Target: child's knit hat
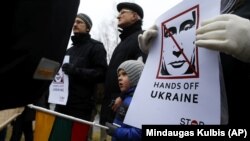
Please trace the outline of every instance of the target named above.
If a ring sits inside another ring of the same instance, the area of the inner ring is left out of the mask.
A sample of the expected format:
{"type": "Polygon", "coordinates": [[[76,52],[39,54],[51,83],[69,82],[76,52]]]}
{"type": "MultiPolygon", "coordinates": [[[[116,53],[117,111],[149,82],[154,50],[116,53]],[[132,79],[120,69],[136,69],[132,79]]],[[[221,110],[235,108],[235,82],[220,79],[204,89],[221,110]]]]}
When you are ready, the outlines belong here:
{"type": "Polygon", "coordinates": [[[117,74],[121,68],[122,69],[127,73],[127,74],[130,81],[132,87],[137,85],[138,82],[141,74],[143,70],[144,66],[144,63],[142,61],[138,60],[128,60],[126,61],[121,64],[120,65],[117,70],[117,74]]]}

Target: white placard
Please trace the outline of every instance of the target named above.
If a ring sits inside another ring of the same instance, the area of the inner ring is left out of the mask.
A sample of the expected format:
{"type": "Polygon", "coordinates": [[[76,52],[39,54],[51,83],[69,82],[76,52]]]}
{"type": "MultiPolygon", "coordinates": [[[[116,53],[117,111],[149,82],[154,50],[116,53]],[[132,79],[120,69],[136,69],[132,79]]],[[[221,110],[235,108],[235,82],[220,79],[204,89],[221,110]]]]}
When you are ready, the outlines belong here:
{"type": "Polygon", "coordinates": [[[174,125],[187,125],[220,124],[220,94],[219,71],[219,52],[197,47],[194,45],[196,29],[200,26],[200,22],[219,14],[220,8],[220,1],[216,0],[211,0],[207,1],[201,0],[185,0],[180,3],[160,16],[157,20],[156,23],[158,30],[158,35],[152,46],[146,63],[134,95],[130,106],[128,110],[124,121],[125,123],[136,127],[141,128],[141,125],[150,124],[159,125],[157,124],[174,125]]]}
{"type": "MultiPolygon", "coordinates": [[[[68,98],[68,86],[69,84],[68,75],[64,74],[64,71],[63,73],[62,68],[60,68],[54,79],[51,84],[49,88],[49,95],[48,102],[51,103],[63,105],[66,105],[68,98]]],[[[63,64],[69,62],[69,56],[65,56],[64,61],[63,59],[63,64]]]]}

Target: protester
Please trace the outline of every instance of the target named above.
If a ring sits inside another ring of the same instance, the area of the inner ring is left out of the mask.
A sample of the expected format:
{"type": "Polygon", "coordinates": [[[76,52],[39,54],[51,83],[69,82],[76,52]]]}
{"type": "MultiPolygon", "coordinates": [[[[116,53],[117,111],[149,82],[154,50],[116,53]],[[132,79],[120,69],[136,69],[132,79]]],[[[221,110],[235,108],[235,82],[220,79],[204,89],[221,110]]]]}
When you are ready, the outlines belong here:
{"type": "Polygon", "coordinates": [[[142,61],[136,60],[127,60],[120,65],[117,70],[118,80],[118,82],[122,95],[124,95],[124,99],[121,106],[118,109],[113,123],[117,124],[115,126],[114,124],[107,122],[106,124],[109,128],[107,131],[108,134],[112,136],[112,141],[121,141],[119,140],[126,141],[137,141],[141,140],[141,130],[138,128],[123,123],[125,117],[131,101],[138,82],[142,72],[144,65],[142,61]]]}
{"type": "MultiPolygon", "coordinates": [[[[196,46],[220,51],[220,57],[222,69],[222,73],[224,78],[225,86],[225,91],[221,91],[226,93],[228,108],[229,119],[228,123],[229,125],[246,126],[246,122],[249,118],[248,110],[249,104],[246,93],[249,93],[250,79],[250,21],[249,23],[250,15],[250,1],[246,0],[244,1],[240,0],[235,3],[229,11],[229,13],[232,12],[232,14],[226,14],[220,15],[214,18],[203,22],[200,27],[197,31],[197,37],[196,46]],[[239,112],[239,108],[240,109],[246,112],[239,112]]],[[[222,115],[222,123],[226,123],[224,119],[225,115],[222,115]]]]}
{"type": "MultiPolygon", "coordinates": [[[[102,43],[96,40],[92,39],[89,33],[91,29],[92,25],[92,21],[89,16],[83,13],[79,13],[75,18],[75,22],[73,26],[73,32],[74,34],[71,38],[74,45],[68,49],[66,53],[70,58],[69,63],[64,63],[62,66],[62,71],[69,77],[68,98],[66,105],[56,105],[55,111],[75,117],[85,120],[91,121],[92,114],[95,104],[94,97],[95,89],[97,84],[104,81],[107,67],[106,55],[106,51],[102,43]]],[[[71,128],[78,128],[83,131],[77,140],[87,140],[87,137],[89,129],[89,125],[85,124],[77,125],[73,124],[71,128]]],[[[52,134],[51,137],[53,140],[57,140],[56,135],[52,134]]],[[[58,129],[53,127],[53,131],[58,129]]]]}
{"type": "Polygon", "coordinates": [[[119,30],[121,33],[119,36],[121,40],[121,41],[117,46],[114,51],[111,58],[108,68],[105,81],[105,87],[104,98],[102,103],[100,119],[100,124],[105,125],[105,122],[112,122],[114,118],[115,114],[115,113],[110,107],[112,103],[113,100],[114,102],[113,106],[117,107],[115,109],[119,106],[122,100],[118,98],[120,94],[120,90],[118,85],[117,74],[117,69],[119,65],[123,62],[127,60],[137,60],[139,56],[144,56],[143,60],[145,61],[146,59],[146,55],[142,53],[139,47],[137,38],[139,34],[143,32],[142,29],[142,20],[144,16],[143,9],[138,4],[129,2],[122,2],[117,5],[117,9],[119,13],[117,18],[118,20],[118,24],[119,30]]]}

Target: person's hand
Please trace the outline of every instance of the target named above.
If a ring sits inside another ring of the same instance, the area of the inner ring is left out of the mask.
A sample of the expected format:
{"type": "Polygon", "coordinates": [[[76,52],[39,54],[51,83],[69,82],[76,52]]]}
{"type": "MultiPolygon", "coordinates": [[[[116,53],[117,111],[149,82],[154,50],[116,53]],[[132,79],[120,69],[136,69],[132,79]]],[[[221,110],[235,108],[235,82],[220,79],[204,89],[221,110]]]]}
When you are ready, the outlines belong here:
{"type": "Polygon", "coordinates": [[[113,136],[113,135],[115,131],[118,127],[112,124],[113,123],[106,122],[105,124],[108,128],[106,131],[108,135],[113,136]]]}
{"type": "Polygon", "coordinates": [[[157,35],[157,27],[158,26],[154,25],[153,26],[149,28],[149,29],[144,32],[142,33],[144,34],[139,34],[138,37],[139,46],[142,52],[146,53],[147,55],[149,51],[149,50],[151,47],[152,42],[155,38],[157,35]]]}
{"type": "Polygon", "coordinates": [[[74,73],[74,68],[73,64],[68,63],[64,63],[62,67],[62,70],[65,74],[69,75],[74,73]]]}
{"type": "Polygon", "coordinates": [[[250,22],[248,19],[242,18],[236,15],[230,14],[224,14],[216,17],[212,19],[206,21],[202,23],[200,28],[196,30],[196,42],[195,42],[197,46],[215,50],[229,54],[242,61],[246,62],[250,62],[250,22]]]}
{"type": "Polygon", "coordinates": [[[115,101],[111,108],[112,108],[113,111],[116,111],[118,108],[118,106],[119,108],[122,103],[122,101],[121,97],[117,97],[115,100],[115,101]]]}

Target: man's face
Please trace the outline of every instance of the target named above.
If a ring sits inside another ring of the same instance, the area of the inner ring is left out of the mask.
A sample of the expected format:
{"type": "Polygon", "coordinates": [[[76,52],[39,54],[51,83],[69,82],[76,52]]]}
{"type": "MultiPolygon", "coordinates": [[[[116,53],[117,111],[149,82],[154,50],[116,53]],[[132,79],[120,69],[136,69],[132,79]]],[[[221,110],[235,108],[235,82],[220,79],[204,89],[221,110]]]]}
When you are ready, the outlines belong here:
{"type": "Polygon", "coordinates": [[[73,27],[73,31],[74,35],[76,33],[84,33],[89,32],[89,28],[88,30],[86,23],[81,19],[77,17],[76,17],[73,27]]]}
{"type": "Polygon", "coordinates": [[[194,40],[195,42],[196,19],[195,11],[194,13],[195,16],[192,15],[192,11],[185,13],[165,23],[164,24],[163,50],[163,54],[162,63],[165,63],[166,67],[167,70],[170,75],[180,75],[185,74],[192,62],[195,56],[195,47],[194,40]]]}
{"type": "Polygon", "coordinates": [[[127,9],[121,9],[119,13],[117,18],[118,20],[118,27],[123,28],[127,27],[133,24],[137,20],[136,18],[137,14],[131,10],[127,9]]]}

